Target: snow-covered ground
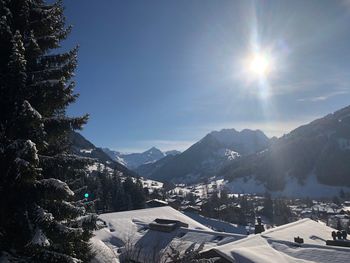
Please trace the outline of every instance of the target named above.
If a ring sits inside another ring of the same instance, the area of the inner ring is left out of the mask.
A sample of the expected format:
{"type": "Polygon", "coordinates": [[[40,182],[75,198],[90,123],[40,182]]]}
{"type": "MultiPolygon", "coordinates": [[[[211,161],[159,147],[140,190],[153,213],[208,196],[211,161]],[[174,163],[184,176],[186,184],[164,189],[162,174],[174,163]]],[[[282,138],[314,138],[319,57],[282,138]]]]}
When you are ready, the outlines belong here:
{"type": "Polygon", "coordinates": [[[142,183],[144,188],[148,188],[150,191],[151,192],[155,189],[157,189],[158,190],[163,188],[163,183],[158,181],[153,180],[144,178],[142,177],[140,177],[140,179],[142,183]]]}
{"type": "Polygon", "coordinates": [[[276,195],[283,195],[293,197],[313,197],[315,198],[328,196],[329,197],[334,196],[338,196],[341,189],[342,189],[346,192],[350,192],[350,187],[344,187],[325,185],[319,182],[314,174],[308,176],[303,185],[300,185],[295,178],[288,178],[285,189],[283,191],[275,192],[276,195]]]}
{"type": "Polygon", "coordinates": [[[113,172],[113,169],[109,167],[104,165],[103,163],[96,162],[94,163],[93,164],[88,166],[88,168],[89,172],[98,171],[100,169],[102,170],[107,169],[108,172],[111,173],[113,172]]]}
{"type": "MultiPolygon", "coordinates": [[[[151,193],[152,193],[154,189],[157,189],[158,190],[163,188],[163,183],[158,181],[153,180],[140,177],[140,181],[141,181],[144,188],[148,188],[151,193]]],[[[113,169],[101,163],[96,162],[91,165],[88,166],[88,171],[91,172],[97,171],[100,169],[102,172],[104,169],[108,169],[107,170],[110,175],[113,173],[113,169]]],[[[120,173],[121,179],[123,182],[125,179],[125,175],[124,177],[122,173],[120,173]]],[[[137,178],[133,177],[133,181],[136,182],[137,178]]]]}
{"type": "MultiPolygon", "coordinates": [[[[306,197],[315,198],[328,196],[335,196],[339,195],[340,190],[342,189],[346,192],[350,192],[350,187],[345,187],[333,186],[321,184],[317,179],[315,175],[309,175],[305,181],[302,185],[298,183],[297,179],[293,177],[288,177],[285,188],[284,190],[280,191],[271,192],[271,194],[275,196],[302,197],[306,197]]],[[[231,193],[249,193],[262,194],[266,192],[266,188],[264,184],[255,180],[252,177],[247,180],[239,178],[225,185],[231,193]]]]}
{"type": "Polygon", "coordinates": [[[186,186],[188,185],[179,184],[173,189],[168,192],[171,194],[175,194],[185,196],[191,193],[196,196],[200,198],[207,198],[210,193],[216,192],[220,193],[221,190],[223,190],[227,181],[224,181],[224,179],[220,179],[214,180],[214,179],[206,183],[202,183],[186,186]]]}
{"type": "Polygon", "coordinates": [[[83,153],[90,153],[94,150],[92,149],[80,149],[80,152],[83,153]]]}
{"type": "Polygon", "coordinates": [[[225,187],[232,193],[238,193],[242,194],[246,193],[259,194],[264,193],[266,190],[265,186],[261,183],[250,177],[249,179],[245,178],[238,178],[226,184],[225,187]]]}

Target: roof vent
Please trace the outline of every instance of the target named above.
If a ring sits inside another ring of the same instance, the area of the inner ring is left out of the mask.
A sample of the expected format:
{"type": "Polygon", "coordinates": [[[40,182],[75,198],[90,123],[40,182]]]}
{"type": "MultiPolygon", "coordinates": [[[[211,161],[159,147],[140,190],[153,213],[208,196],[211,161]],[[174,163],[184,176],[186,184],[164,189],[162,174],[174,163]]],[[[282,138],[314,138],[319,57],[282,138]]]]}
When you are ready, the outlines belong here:
{"type": "Polygon", "coordinates": [[[257,224],[255,226],[255,234],[257,234],[261,233],[265,231],[264,225],[262,225],[262,222],[261,217],[257,217],[257,224]]]}
{"type": "Polygon", "coordinates": [[[182,222],[177,220],[161,219],[158,218],[149,224],[149,229],[162,232],[171,232],[180,227],[188,227],[188,224],[182,222]]]}

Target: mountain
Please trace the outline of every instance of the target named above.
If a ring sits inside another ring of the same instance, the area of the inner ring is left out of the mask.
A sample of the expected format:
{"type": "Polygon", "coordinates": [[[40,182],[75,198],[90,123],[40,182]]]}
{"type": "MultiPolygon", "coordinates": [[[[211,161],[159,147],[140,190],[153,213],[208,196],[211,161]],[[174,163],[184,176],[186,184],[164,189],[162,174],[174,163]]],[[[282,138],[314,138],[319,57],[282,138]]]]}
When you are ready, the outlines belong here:
{"type": "Polygon", "coordinates": [[[163,152],[166,156],[154,162],[149,162],[141,165],[136,168],[135,171],[140,175],[147,178],[150,176],[163,166],[169,162],[174,159],[175,156],[181,153],[180,151],[174,150],[172,150],[170,151],[163,152]]]}
{"type": "Polygon", "coordinates": [[[153,173],[154,173],[159,169],[172,160],[173,160],[176,155],[170,154],[166,156],[155,162],[151,163],[146,163],[139,166],[135,169],[135,173],[136,172],[140,175],[147,178],[151,177],[153,173]]]}
{"type": "MultiPolygon", "coordinates": [[[[220,131],[214,131],[208,134],[198,142],[182,153],[175,156],[169,160],[167,160],[160,167],[153,169],[152,173],[147,175],[151,178],[159,180],[166,180],[176,182],[192,182],[199,181],[200,178],[207,178],[214,175],[224,166],[231,162],[239,156],[243,156],[261,151],[268,147],[270,143],[269,139],[264,133],[259,130],[254,131],[246,129],[240,132],[233,129],[225,129],[220,131]]],[[[151,171],[143,168],[143,171],[137,170],[142,174],[151,171]]]]}
{"type": "Polygon", "coordinates": [[[172,150],[164,152],[166,156],[170,155],[174,156],[180,154],[181,152],[177,150],[172,150]]]}
{"type": "Polygon", "coordinates": [[[108,167],[112,169],[116,169],[121,172],[125,175],[135,176],[136,174],[128,169],[123,165],[119,163],[114,160],[100,148],[97,147],[80,134],[76,132],[72,132],[69,137],[71,145],[70,149],[71,153],[81,156],[96,159],[96,163],[98,163],[108,167]]]}
{"type": "Polygon", "coordinates": [[[217,176],[223,176],[231,181],[232,187],[243,189],[251,188],[254,183],[256,187],[253,189],[265,190],[290,192],[313,191],[339,191],[339,187],[350,187],[350,106],[347,107],[298,128],[280,138],[276,139],[265,151],[248,156],[240,158],[236,160],[218,172],[217,176]]]}
{"type": "Polygon", "coordinates": [[[269,139],[263,132],[259,130],[255,130],[245,129],[240,132],[233,129],[224,129],[220,131],[214,131],[210,133],[216,140],[224,146],[228,148],[232,149],[237,152],[241,155],[245,155],[255,153],[261,150],[266,148],[269,143],[269,139]]]}
{"type": "Polygon", "coordinates": [[[148,150],[144,152],[140,153],[123,153],[116,151],[111,150],[107,148],[103,148],[103,151],[107,154],[114,160],[126,166],[130,169],[135,170],[140,166],[146,164],[154,163],[163,158],[169,155],[173,156],[174,155],[178,154],[179,152],[175,150],[171,151],[163,152],[155,147],[153,147],[148,150]]]}

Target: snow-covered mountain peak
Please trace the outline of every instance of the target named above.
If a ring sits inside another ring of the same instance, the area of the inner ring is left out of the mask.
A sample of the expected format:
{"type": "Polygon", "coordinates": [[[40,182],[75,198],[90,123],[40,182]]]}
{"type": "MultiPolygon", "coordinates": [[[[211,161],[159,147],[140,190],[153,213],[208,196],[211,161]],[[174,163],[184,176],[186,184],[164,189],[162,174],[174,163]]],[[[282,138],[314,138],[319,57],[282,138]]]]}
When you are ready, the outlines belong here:
{"type": "Polygon", "coordinates": [[[159,149],[153,146],[149,149],[143,152],[139,153],[123,153],[115,151],[112,151],[108,149],[103,149],[105,152],[115,160],[131,169],[135,169],[141,165],[146,164],[153,163],[167,156],[168,155],[174,155],[178,154],[178,151],[174,150],[173,151],[163,152],[159,149]]]}
{"type": "Polygon", "coordinates": [[[220,143],[221,143],[223,147],[228,148],[234,150],[239,153],[248,154],[256,152],[260,149],[266,148],[269,143],[269,138],[260,130],[255,130],[245,129],[241,131],[238,131],[234,129],[225,129],[218,131],[214,131],[209,134],[213,137],[220,143]]]}
{"type": "Polygon", "coordinates": [[[177,150],[171,150],[164,152],[166,156],[170,156],[168,155],[174,156],[180,154],[181,154],[181,152],[177,150]]]}
{"type": "Polygon", "coordinates": [[[143,152],[142,154],[145,154],[149,156],[160,156],[164,157],[165,155],[162,151],[155,147],[153,147],[143,152]]]}

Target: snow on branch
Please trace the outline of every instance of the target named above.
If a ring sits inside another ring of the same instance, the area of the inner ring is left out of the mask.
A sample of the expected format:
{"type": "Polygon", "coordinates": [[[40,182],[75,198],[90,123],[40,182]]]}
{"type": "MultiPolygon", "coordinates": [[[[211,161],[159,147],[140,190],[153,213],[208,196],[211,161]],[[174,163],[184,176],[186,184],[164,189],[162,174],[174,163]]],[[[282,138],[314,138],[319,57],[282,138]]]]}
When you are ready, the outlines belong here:
{"type": "Polygon", "coordinates": [[[74,193],[65,182],[62,182],[61,180],[53,178],[48,178],[50,179],[44,179],[37,181],[37,187],[41,190],[48,195],[52,195],[53,197],[57,197],[57,195],[62,196],[60,197],[66,198],[74,196],[74,193]]]}
{"type": "Polygon", "coordinates": [[[43,232],[40,228],[36,228],[35,234],[34,235],[32,239],[29,244],[30,245],[35,245],[43,247],[49,246],[50,244],[49,240],[47,238],[43,232]]]}

